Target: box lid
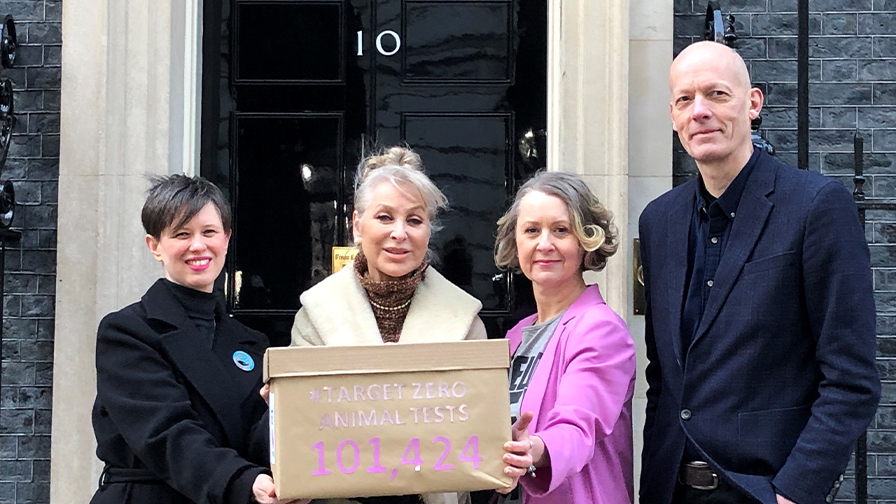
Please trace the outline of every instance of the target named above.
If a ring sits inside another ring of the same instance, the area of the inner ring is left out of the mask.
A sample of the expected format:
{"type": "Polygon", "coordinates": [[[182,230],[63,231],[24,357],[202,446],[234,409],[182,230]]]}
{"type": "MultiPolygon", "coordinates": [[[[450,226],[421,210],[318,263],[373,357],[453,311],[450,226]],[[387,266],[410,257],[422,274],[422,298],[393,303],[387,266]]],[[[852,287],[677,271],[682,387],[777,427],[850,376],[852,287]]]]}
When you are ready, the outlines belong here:
{"type": "Polygon", "coordinates": [[[506,339],[494,340],[429,343],[391,344],[360,346],[317,346],[269,348],[264,356],[264,382],[272,378],[324,375],[364,374],[448,370],[509,368],[509,343],[506,339]]]}

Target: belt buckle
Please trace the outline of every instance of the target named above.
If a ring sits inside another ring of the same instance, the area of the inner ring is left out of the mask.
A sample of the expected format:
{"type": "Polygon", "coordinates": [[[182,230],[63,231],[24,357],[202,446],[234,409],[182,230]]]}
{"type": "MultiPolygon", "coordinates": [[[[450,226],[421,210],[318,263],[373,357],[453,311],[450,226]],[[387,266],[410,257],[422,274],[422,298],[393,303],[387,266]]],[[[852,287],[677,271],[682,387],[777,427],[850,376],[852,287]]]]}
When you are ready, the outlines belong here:
{"type": "MultiPolygon", "coordinates": [[[[717,489],[719,482],[718,475],[713,472],[709,472],[711,475],[711,483],[707,484],[687,484],[692,488],[704,491],[717,489]]],[[[701,461],[693,461],[691,462],[686,462],[685,466],[690,469],[708,471],[712,471],[707,462],[701,461]]]]}

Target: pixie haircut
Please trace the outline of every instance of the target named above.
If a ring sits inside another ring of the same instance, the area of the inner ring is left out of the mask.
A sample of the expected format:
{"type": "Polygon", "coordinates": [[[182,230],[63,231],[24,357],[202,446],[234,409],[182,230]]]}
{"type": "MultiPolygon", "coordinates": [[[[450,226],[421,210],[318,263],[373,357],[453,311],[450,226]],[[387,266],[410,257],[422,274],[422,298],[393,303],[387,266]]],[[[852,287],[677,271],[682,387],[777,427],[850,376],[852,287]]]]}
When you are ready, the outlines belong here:
{"type": "Polygon", "coordinates": [[[231,229],[231,212],[223,194],[217,186],[202,177],[190,177],[179,174],[169,176],[153,178],[151,187],[141,213],[143,226],[147,234],[159,241],[164,230],[170,227],[176,229],[185,225],[209,203],[214,205],[221,217],[224,231],[229,233],[231,229]]]}
{"type": "Polygon", "coordinates": [[[370,204],[373,190],[380,182],[387,181],[409,196],[416,197],[409,189],[416,189],[423,200],[429,222],[430,232],[437,232],[441,227],[438,220],[439,211],[447,208],[447,198],[425,173],[421,158],[416,152],[407,147],[393,146],[366,158],[359,164],[355,179],[354,210],[362,216],[370,204]]]}
{"type": "Polygon", "coordinates": [[[617,234],[612,213],[603,206],[581,178],[571,173],[539,171],[520,188],[510,209],[499,220],[495,248],[495,262],[499,268],[520,271],[520,267],[516,242],[516,230],[521,200],[530,192],[539,192],[559,198],[567,207],[571,220],[572,231],[585,251],[581,268],[585,270],[601,271],[606,265],[607,259],[615,253],[618,247],[617,234]]]}

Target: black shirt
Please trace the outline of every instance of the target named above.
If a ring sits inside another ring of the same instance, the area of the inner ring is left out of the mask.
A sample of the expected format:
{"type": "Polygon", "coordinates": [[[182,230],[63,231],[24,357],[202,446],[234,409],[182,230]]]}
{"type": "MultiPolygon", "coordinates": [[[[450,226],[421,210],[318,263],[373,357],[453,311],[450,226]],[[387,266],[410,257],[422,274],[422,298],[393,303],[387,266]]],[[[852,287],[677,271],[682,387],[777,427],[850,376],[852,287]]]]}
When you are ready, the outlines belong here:
{"type": "Polygon", "coordinates": [[[175,283],[165,279],[164,281],[176,299],[184,308],[188,317],[198,330],[207,339],[208,347],[212,349],[216,327],[216,298],[214,294],[199,291],[175,283]]]}
{"type": "MultiPolygon", "coordinates": [[[[706,303],[712,289],[714,277],[725,250],[738,207],[748,180],[759,156],[759,149],[754,149],[751,158],[719,198],[714,197],[707,192],[701,176],[696,186],[696,200],[689,231],[688,244],[688,264],[681,321],[682,353],[686,366],[688,350],[695,333],[701,322],[706,303]]],[[[700,452],[688,441],[685,448],[684,460],[701,460],[700,452]]]]}

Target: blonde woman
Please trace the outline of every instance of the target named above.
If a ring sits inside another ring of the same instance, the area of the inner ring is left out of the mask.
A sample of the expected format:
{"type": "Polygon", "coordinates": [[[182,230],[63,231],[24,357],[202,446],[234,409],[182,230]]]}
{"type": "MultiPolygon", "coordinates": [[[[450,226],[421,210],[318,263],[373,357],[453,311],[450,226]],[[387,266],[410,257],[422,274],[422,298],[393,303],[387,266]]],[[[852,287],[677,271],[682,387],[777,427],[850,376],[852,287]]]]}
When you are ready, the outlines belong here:
{"type": "MultiPolygon", "coordinates": [[[[302,307],[297,314],[292,332],[292,345],[324,345],[333,346],[456,341],[486,338],[485,326],[477,315],[481,307],[479,301],[447,280],[428,264],[427,255],[431,234],[438,228],[437,213],[448,205],[445,196],[424,173],[420,157],[407,147],[392,147],[361,162],[356,178],[353,221],[354,242],[360,249],[354,262],[300,295],[302,307]]],[[[415,504],[421,500],[427,504],[455,503],[458,496],[454,494],[428,494],[420,496],[382,497],[356,499],[366,504],[415,504]]],[[[460,500],[465,502],[467,495],[461,494],[460,500]]]]}

